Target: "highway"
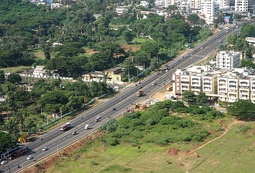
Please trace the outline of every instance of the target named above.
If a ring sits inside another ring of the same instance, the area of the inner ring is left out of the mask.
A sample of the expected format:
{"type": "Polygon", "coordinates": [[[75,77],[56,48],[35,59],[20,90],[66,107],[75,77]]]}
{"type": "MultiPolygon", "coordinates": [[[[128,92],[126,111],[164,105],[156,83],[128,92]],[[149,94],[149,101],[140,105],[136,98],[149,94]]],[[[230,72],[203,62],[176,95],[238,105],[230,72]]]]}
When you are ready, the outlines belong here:
{"type": "Polygon", "coordinates": [[[136,86],[130,85],[124,89],[114,97],[101,104],[82,113],[74,119],[70,120],[71,126],[69,130],[63,132],[59,130],[59,127],[56,128],[42,135],[42,140],[39,139],[26,145],[31,149],[24,155],[14,159],[5,165],[1,165],[0,169],[4,172],[18,172],[23,170],[27,167],[36,163],[32,160],[27,160],[27,155],[33,155],[36,160],[36,162],[41,160],[50,155],[55,154],[60,150],[68,146],[82,138],[90,134],[112,118],[116,117],[126,112],[126,108],[131,108],[131,104],[143,101],[148,100],[152,94],[164,87],[163,83],[169,83],[172,77],[172,73],[178,68],[183,68],[198,62],[202,59],[216,52],[220,44],[223,44],[226,38],[227,34],[234,32],[239,32],[241,29],[235,29],[229,28],[228,33],[224,30],[214,35],[207,40],[202,43],[197,47],[193,49],[188,50],[184,55],[179,56],[170,62],[164,65],[168,70],[161,71],[159,74],[155,73],[149,76],[142,80],[140,84],[136,86]],[[135,93],[140,90],[143,90],[145,92],[145,96],[141,97],[136,97],[135,93]],[[101,116],[101,121],[95,122],[97,116],[101,116]],[[86,124],[89,124],[90,129],[86,130],[84,128],[86,124]],[[49,150],[45,151],[41,151],[43,147],[47,147],[49,150]],[[72,135],[73,131],[77,131],[77,135],[72,135]],[[219,43],[220,40],[223,40],[223,43],[219,43]],[[157,85],[150,85],[155,82],[157,85]],[[113,110],[114,107],[117,110],[113,110]],[[17,168],[19,164],[20,168],[17,168]]]}

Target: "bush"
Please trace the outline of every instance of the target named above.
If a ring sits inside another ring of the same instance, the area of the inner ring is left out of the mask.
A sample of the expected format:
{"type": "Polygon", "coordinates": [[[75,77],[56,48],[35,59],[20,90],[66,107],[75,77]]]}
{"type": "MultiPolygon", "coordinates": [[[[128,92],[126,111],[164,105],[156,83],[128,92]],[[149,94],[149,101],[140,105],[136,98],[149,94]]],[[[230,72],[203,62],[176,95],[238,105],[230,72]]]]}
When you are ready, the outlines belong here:
{"type": "Polygon", "coordinates": [[[241,126],[239,130],[239,132],[244,133],[246,133],[249,129],[250,131],[251,127],[246,125],[245,126],[241,126]]]}
{"type": "Polygon", "coordinates": [[[110,137],[106,139],[107,144],[111,146],[115,146],[119,144],[119,141],[115,138],[110,137]]]}

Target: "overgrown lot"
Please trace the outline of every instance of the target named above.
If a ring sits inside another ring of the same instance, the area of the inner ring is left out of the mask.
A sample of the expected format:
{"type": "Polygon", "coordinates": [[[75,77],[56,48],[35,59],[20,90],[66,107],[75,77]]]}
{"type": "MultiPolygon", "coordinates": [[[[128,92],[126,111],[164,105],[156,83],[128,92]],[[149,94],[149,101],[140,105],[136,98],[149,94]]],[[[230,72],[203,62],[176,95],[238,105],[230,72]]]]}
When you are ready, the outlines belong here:
{"type": "Polygon", "coordinates": [[[214,171],[221,172],[244,170],[251,170],[252,165],[249,166],[248,161],[254,157],[253,149],[254,149],[254,132],[255,123],[235,122],[238,125],[229,125],[232,120],[212,108],[206,106],[202,107],[194,106],[186,107],[180,102],[176,102],[166,101],[155,105],[144,112],[137,112],[133,114],[126,115],[118,121],[112,120],[103,126],[101,130],[107,133],[102,137],[92,141],[88,141],[80,148],[69,154],[66,149],[63,154],[58,160],[54,166],[39,169],[48,172],[73,172],[77,173],[92,172],[97,172],[101,173],[108,172],[143,172],[156,172],[160,173],[167,172],[210,172],[214,171]],[[219,135],[221,137],[214,141],[212,140],[219,135]],[[198,151],[195,150],[202,146],[198,151]],[[188,114],[186,112],[194,112],[188,114]],[[228,135],[224,136],[225,132],[228,135]]]}

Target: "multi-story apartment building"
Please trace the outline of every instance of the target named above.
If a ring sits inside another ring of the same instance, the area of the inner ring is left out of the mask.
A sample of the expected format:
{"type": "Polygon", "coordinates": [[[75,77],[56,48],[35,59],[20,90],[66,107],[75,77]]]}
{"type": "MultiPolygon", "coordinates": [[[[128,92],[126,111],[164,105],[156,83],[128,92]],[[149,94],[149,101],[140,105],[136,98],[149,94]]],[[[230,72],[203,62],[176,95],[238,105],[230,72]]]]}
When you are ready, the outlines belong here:
{"type": "Polygon", "coordinates": [[[216,67],[221,68],[225,68],[231,70],[229,69],[237,68],[240,64],[240,57],[241,53],[240,52],[228,51],[220,51],[216,56],[216,67]]]}
{"type": "Polygon", "coordinates": [[[242,12],[252,12],[255,4],[255,1],[253,0],[235,0],[235,11],[242,12]]]}
{"type": "Polygon", "coordinates": [[[213,0],[203,0],[201,4],[201,15],[202,13],[205,17],[206,22],[209,24],[213,24],[215,18],[219,10],[219,7],[217,3],[213,0]]]}
{"type": "Polygon", "coordinates": [[[172,77],[173,83],[173,94],[178,95],[182,95],[183,92],[187,90],[193,91],[196,93],[200,92],[204,92],[207,96],[212,97],[216,97],[220,101],[230,102],[234,102],[240,99],[250,100],[255,103],[255,69],[239,68],[235,68],[230,70],[217,68],[208,66],[191,66],[184,69],[179,69],[174,73],[172,77]]]}

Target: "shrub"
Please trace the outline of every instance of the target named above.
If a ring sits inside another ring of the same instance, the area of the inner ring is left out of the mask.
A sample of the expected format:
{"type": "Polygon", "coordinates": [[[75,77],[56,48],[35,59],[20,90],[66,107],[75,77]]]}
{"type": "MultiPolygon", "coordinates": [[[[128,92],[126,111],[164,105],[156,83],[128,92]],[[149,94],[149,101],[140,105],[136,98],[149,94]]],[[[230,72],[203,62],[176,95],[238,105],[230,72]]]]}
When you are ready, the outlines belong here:
{"type": "Polygon", "coordinates": [[[110,137],[106,139],[107,144],[111,146],[115,146],[119,144],[119,141],[115,138],[110,137]]]}
{"type": "Polygon", "coordinates": [[[244,133],[246,133],[249,129],[250,131],[251,127],[246,125],[245,126],[241,126],[239,130],[239,132],[244,133]]]}

